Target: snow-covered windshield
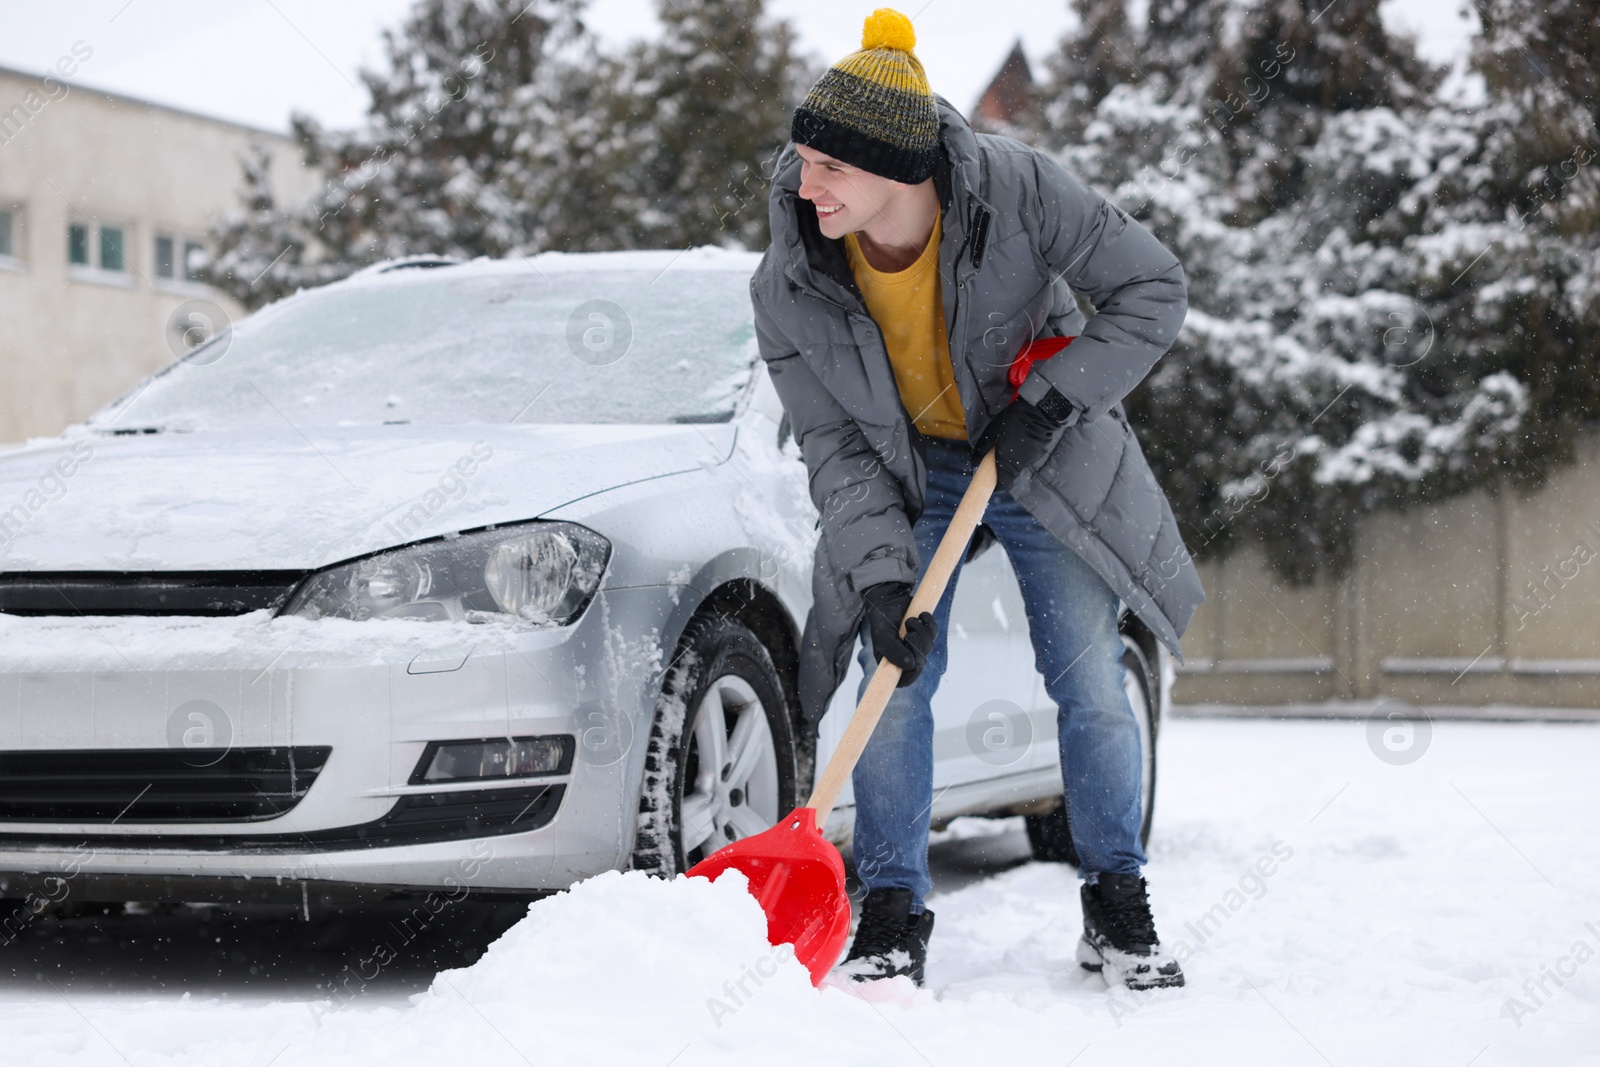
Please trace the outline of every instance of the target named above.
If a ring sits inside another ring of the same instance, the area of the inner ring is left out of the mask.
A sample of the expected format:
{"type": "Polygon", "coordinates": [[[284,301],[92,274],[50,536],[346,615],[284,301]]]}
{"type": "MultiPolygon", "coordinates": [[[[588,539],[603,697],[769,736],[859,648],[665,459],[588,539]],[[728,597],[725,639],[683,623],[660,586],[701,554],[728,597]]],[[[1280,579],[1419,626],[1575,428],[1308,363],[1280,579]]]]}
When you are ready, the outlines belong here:
{"type": "Polygon", "coordinates": [[[621,263],[608,269],[598,258],[581,269],[540,269],[536,260],[399,270],[299,294],[261,312],[192,352],[89,423],[99,429],[161,428],[187,430],[382,424],[715,422],[729,418],[757,360],[745,270],[674,265],[665,271],[621,263]]]}

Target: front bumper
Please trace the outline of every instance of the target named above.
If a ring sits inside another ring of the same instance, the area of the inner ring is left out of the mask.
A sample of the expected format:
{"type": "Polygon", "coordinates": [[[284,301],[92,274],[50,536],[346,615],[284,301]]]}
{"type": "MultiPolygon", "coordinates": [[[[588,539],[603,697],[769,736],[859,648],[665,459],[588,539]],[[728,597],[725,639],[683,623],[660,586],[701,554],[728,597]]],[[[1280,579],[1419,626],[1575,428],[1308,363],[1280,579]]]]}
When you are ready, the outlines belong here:
{"type": "Polygon", "coordinates": [[[203,762],[230,749],[326,746],[332,751],[305,795],[279,816],[215,822],[142,821],[134,782],[126,811],[110,822],[0,821],[0,894],[14,895],[5,885],[187,885],[207,899],[231,884],[230,900],[251,888],[312,883],[359,893],[395,889],[548,892],[625,863],[632,845],[644,751],[663,657],[657,640],[675,604],[670,587],[603,590],[575,625],[538,631],[509,625],[272,619],[264,611],[231,618],[0,618],[0,751],[175,750],[203,762]],[[567,773],[533,778],[410,785],[412,775],[429,741],[562,734],[574,737],[575,755],[567,773]]]}

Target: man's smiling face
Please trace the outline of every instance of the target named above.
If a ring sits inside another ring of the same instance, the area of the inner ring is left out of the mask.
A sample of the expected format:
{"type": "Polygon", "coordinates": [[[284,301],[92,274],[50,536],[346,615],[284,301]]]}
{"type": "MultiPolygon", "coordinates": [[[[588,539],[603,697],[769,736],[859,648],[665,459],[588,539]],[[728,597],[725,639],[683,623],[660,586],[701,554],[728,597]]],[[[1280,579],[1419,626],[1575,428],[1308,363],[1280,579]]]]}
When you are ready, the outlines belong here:
{"type": "Polygon", "coordinates": [[[797,145],[796,150],[802,161],[800,196],[811,201],[816,208],[819,227],[825,238],[838,239],[849,233],[861,231],[883,216],[884,208],[907,186],[860,169],[804,145],[797,145]]]}

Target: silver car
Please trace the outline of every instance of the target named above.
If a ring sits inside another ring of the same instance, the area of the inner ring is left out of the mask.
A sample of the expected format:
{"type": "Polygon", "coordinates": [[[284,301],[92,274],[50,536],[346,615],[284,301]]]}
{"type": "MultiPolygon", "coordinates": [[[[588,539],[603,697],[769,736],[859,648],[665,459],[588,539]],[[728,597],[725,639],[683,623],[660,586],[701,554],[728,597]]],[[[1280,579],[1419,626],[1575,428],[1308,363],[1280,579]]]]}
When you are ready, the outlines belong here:
{"type": "MultiPolygon", "coordinates": [[[[756,256],[705,249],[686,253],[553,254],[506,262],[397,261],[277,303],[205,342],[80,427],[0,454],[0,896],[124,900],[369,899],[392,893],[535,893],[619,867],[674,873],[730,840],[761,831],[800,801],[853,706],[854,675],[816,732],[796,717],[795,670],[817,523],[802,464],[756,350],[746,287],[756,256]]],[[[968,564],[955,599],[951,666],[936,703],[935,825],[962,814],[1025,814],[1036,855],[1071,861],[1051,705],[1035,670],[1019,595],[1003,552],[985,552],[968,564]]],[[[1144,728],[1146,832],[1154,786],[1154,742],[1171,670],[1148,632],[1124,615],[1128,694],[1144,728]]],[[[847,793],[827,832],[847,842],[853,813],[847,793]]]]}

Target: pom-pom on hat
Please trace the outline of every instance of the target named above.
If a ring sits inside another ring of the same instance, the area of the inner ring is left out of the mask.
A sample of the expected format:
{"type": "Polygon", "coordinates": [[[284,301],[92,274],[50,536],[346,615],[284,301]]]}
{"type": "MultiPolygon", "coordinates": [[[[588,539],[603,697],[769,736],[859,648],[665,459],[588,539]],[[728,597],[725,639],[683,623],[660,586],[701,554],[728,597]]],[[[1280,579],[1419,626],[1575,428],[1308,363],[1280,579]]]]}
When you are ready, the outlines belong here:
{"type": "Polygon", "coordinates": [[[793,116],[791,139],[865,171],[908,184],[920,183],[932,175],[938,151],[938,117],[934,98],[920,61],[911,52],[916,40],[911,21],[898,11],[880,7],[865,20],[861,50],[848,55],[828,70],[815,84],[793,116]]]}

